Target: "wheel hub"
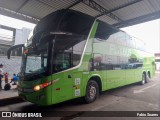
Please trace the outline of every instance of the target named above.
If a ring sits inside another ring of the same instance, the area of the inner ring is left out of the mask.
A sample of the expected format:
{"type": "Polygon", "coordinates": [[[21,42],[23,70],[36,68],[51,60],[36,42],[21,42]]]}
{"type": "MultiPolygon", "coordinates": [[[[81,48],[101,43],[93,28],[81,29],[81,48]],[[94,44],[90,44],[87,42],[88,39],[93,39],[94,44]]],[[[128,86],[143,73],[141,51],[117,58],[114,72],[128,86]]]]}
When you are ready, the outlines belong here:
{"type": "Polygon", "coordinates": [[[90,90],[89,94],[90,92],[90,98],[93,99],[95,97],[96,93],[96,87],[92,86],[91,86],[90,90]]]}

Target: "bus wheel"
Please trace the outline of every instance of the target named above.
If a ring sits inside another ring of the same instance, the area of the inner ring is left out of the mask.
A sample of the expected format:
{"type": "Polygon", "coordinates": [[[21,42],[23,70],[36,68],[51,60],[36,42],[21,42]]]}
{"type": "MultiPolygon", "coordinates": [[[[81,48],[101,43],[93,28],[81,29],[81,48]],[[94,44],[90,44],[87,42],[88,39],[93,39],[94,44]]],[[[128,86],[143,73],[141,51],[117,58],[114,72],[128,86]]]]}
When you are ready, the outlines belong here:
{"type": "Polygon", "coordinates": [[[84,98],[86,104],[87,103],[91,103],[95,101],[99,94],[99,88],[97,82],[93,80],[90,80],[87,85],[86,90],[86,94],[84,98]]]}
{"type": "Polygon", "coordinates": [[[147,84],[150,80],[149,72],[146,76],[145,84],[146,82],[147,84]]]}
{"type": "Polygon", "coordinates": [[[146,77],[144,73],[142,75],[142,79],[140,83],[142,85],[144,85],[146,82],[146,77]]]}

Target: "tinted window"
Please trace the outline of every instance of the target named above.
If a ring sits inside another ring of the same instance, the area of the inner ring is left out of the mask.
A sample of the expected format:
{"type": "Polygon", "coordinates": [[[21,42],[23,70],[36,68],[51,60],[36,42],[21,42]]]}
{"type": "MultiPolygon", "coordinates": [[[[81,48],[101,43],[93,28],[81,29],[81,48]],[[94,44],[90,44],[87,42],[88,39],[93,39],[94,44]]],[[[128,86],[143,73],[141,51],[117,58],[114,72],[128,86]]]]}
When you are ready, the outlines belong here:
{"type": "Polygon", "coordinates": [[[136,45],[136,49],[143,50],[145,50],[145,43],[142,41],[138,39],[133,37],[135,41],[136,45]]]}
{"type": "Polygon", "coordinates": [[[93,63],[93,70],[101,70],[101,68],[102,64],[101,66],[102,60],[103,58],[101,54],[94,54],[93,63]]]}
{"type": "Polygon", "coordinates": [[[160,62],[160,59],[156,59],[155,62],[160,62]]]}
{"type": "Polygon", "coordinates": [[[111,35],[114,33],[118,32],[119,31],[115,29],[111,26],[103,22],[99,22],[95,36],[95,38],[98,38],[103,40],[107,40],[110,36],[111,35]]]}
{"type": "Polygon", "coordinates": [[[130,48],[135,48],[136,47],[135,42],[135,40],[130,36],[126,34],[126,38],[127,46],[130,48]]]}
{"type": "Polygon", "coordinates": [[[124,32],[120,31],[118,32],[113,34],[115,38],[115,40],[117,44],[126,46],[127,45],[126,38],[126,34],[124,32]]]}
{"type": "Polygon", "coordinates": [[[117,56],[105,55],[98,54],[94,54],[93,65],[93,70],[116,70],[120,69],[120,65],[118,61],[118,57],[117,56]]]}
{"type": "Polygon", "coordinates": [[[54,73],[57,72],[67,69],[68,69],[75,66],[79,64],[82,54],[86,41],[86,38],[88,37],[81,35],[71,34],[65,35],[65,34],[63,35],[56,35],[55,37],[54,48],[53,65],[53,71],[54,73]]]}
{"type": "Polygon", "coordinates": [[[95,38],[98,38],[102,40],[107,40],[109,42],[116,43],[120,45],[124,45],[128,44],[126,42],[126,33],[117,29],[116,29],[109,25],[103,22],[99,22],[95,36],[95,38]]]}

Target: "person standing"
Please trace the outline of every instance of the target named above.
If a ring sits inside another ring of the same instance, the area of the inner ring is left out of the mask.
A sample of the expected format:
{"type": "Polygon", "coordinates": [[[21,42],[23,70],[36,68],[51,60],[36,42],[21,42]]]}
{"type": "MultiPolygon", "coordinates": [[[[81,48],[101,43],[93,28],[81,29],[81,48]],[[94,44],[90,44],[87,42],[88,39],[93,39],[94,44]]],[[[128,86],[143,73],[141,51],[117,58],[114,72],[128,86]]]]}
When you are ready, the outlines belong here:
{"type": "Polygon", "coordinates": [[[2,82],[3,74],[3,70],[2,67],[3,69],[3,64],[0,64],[0,89],[2,89],[2,82]]]}
{"type": "Polygon", "coordinates": [[[9,74],[6,72],[4,75],[5,80],[5,84],[9,83],[8,82],[8,78],[9,74]]]}
{"type": "Polygon", "coordinates": [[[13,74],[13,78],[12,78],[10,83],[14,82],[13,83],[12,85],[16,85],[18,79],[16,75],[17,74],[13,74]]]}

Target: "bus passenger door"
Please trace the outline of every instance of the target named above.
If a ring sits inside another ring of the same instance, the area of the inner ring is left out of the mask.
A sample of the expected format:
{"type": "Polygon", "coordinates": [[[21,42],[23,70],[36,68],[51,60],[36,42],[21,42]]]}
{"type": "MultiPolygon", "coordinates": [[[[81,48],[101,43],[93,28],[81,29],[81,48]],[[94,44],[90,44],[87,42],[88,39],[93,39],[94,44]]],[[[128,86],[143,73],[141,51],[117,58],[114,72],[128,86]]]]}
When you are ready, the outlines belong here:
{"type": "Polygon", "coordinates": [[[52,75],[52,81],[54,81],[56,82],[53,82],[52,89],[52,102],[55,103],[61,102],[67,100],[71,99],[72,98],[73,90],[73,71],[68,69],[70,69],[70,54],[68,53],[60,53],[56,56],[55,57],[55,61],[53,63],[53,72],[56,73],[52,75]]]}

